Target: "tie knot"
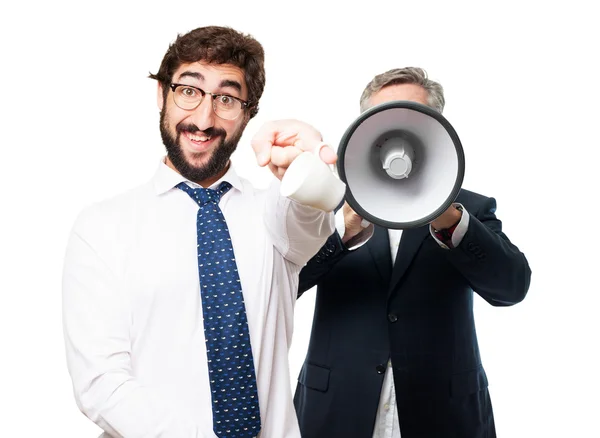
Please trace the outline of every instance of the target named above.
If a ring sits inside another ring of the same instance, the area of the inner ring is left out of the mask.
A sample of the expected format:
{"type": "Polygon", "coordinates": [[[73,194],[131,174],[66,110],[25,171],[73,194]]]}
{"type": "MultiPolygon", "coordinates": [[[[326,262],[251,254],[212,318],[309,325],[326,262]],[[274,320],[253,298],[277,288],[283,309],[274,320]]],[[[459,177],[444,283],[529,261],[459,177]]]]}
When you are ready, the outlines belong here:
{"type": "Polygon", "coordinates": [[[189,187],[187,184],[182,182],[175,186],[188,194],[200,207],[210,202],[217,204],[222,196],[232,187],[230,183],[226,182],[222,182],[217,189],[193,188],[189,187]]]}

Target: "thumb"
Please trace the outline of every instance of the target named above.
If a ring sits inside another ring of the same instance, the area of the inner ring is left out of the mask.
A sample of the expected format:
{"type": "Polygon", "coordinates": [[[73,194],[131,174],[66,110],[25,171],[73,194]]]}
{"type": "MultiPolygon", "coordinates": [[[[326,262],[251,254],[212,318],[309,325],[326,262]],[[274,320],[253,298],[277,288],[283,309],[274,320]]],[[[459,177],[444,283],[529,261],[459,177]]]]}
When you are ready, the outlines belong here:
{"type": "Polygon", "coordinates": [[[327,145],[321,148],[319,152],[319,156],[321,160],[328,164],[335,164],[337,160],[338,157],[336,153],[327,145]]]}
{"type": "Polygon", "coordinates": [[[259,166],[263,167],[270,163],[270,153],[271,145],[264,145],[264,146],[261,150],[257,152],[257,162],[259,166]]]}

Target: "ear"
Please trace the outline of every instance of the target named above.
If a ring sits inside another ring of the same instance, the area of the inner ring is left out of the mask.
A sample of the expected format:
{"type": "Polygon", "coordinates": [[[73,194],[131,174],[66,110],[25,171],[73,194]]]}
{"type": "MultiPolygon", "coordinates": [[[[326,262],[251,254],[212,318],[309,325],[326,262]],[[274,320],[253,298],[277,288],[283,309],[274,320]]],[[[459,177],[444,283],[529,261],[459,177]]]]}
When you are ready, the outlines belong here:
{"type": "Polygon", "coordinates": [[[160,111],[162,111],[164,105],[164,101],[162,84],[159,82],[158,81],[157,92],[157,104],[160,111]]]}

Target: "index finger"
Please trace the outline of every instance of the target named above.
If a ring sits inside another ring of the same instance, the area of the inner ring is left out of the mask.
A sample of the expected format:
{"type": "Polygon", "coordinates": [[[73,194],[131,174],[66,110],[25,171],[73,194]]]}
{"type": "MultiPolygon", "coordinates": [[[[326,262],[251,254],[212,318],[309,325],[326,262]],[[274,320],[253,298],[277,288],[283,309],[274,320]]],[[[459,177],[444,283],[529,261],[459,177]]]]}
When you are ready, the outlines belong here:
{"type": "Polygon", "coordinates": [[[277,135],[272,122],[266,122],[253,137],[251,141],[251,145],[256,155],[258,163],[261,167],[270,163],[270,151],[277,135]]]}

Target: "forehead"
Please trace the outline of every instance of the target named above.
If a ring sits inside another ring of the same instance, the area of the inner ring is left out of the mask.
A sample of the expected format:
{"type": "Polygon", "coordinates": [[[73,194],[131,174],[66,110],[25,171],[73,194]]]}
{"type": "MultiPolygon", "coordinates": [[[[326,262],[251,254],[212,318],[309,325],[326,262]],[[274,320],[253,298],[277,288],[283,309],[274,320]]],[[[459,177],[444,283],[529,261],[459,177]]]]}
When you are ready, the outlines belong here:
{"type": "Polygon", "coordinates": [[[234,84],[239,84],[241,93],[245,96],[247,95],[247,88],[244,73],[239,67],[229,64],[211,64],[200,61],[199,62],[182,64],[173,75],[173,82],[177,82],[184,78],[189,85],[197,84],[207,88],[207,91],[213,92],[228,88],[239,88],[234,84]]]}
{"type": "Polygon", "coordinates": [[[373,95],[369,101],[370,105],[373,106],[383,103],[396,100],[402,100],[416,102],[427,106],[428,95],[427,91],[419,85],[413,84],[395,84],[393,85],[388,85],[373,95]]]}

